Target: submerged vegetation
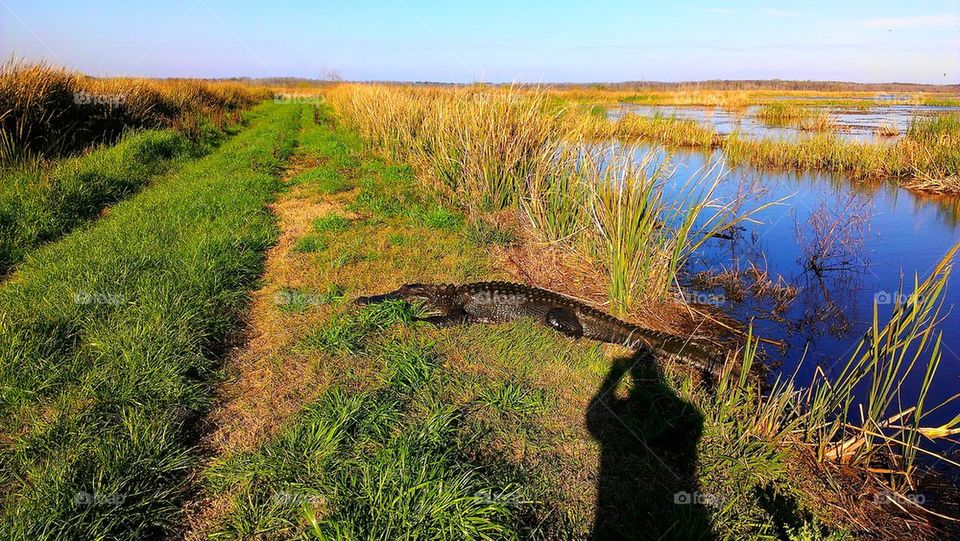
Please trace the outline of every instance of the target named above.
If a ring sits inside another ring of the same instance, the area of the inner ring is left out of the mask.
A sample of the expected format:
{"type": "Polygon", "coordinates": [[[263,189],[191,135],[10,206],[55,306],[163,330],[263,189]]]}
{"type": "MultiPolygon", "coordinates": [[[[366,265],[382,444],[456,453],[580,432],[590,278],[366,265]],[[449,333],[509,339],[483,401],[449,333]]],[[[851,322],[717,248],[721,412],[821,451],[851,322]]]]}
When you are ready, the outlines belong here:
{"type": "Polygon", "coordinates": [[[757,118],[770,126],[795,126],[803,130],[816,131],[829,131],[835,128],[827,112],[821,109],[815,109],[802,106],[795,103],[777,102],[760,107],[756,114],[757,118]]]}
{"type": "Polygon", "coordinates": [[[628,113],[615,122],[601,123],[595,121],[583,124],[595,129],[594,136],[604,138],[615,137],[625,141],[646,140],[671,145],[721,148],[732,165],[744,163],[759,167],[833,171],[845,174],[856,180],[894,180],[909,188],[945,192],[960,192],[960,146],[955,144],[959,133],[957,115],[941,115],[916,119],[905,136],[891,144],[866,143],[846,140],[833,133],[821,133],[792,140],[744,137],[735,132],[724,136],[693,121],[664,117],[645,118],[628,113]]]}

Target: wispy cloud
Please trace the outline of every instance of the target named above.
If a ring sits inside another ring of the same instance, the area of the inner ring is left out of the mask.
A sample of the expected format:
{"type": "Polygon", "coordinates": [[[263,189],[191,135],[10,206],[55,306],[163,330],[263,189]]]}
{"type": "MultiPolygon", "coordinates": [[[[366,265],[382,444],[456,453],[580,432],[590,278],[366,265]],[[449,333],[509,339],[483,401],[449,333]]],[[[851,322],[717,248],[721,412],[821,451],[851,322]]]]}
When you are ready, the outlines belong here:
{"type": "Polygon", "coordinates": [[[778,10],[773,9],[769,9],[764,12],[766,16],[781,17],[794,17],[802,15],[802,13],[794,11],[778,10]]]}
{"type": "Polygon", "coordinates": [[[960,14],[942,14],[940,15],[932,15],[905,17],[877,18],[864,20],[861,24],[868,28],[881,28],[890,29],[913,28],[936,27],[960,27],[960,14]]]}

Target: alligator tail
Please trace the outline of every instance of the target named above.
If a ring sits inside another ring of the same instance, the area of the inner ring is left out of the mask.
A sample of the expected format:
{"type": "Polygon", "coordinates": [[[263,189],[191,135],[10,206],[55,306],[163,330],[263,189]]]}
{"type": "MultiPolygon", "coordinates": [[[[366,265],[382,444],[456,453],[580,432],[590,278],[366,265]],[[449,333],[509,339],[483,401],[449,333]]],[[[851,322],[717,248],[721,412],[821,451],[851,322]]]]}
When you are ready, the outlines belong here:
{"type": "Polygon", "coordinates": [[[719,350],[711,345],[691,339],[686,339],[672,334],[636,327],[625,344],[632,349],[645,347],[672,357],[682,362],[714,377],[719,379],[722,374],[726,359],[724,354],[719,350]]]}

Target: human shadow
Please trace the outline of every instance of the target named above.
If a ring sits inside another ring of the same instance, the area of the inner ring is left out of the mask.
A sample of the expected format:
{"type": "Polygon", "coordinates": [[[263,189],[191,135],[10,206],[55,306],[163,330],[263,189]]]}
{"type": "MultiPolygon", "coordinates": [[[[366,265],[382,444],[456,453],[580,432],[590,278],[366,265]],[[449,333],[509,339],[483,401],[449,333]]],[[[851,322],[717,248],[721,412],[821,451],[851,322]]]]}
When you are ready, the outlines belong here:
{"type": "Polygon", "coordinates": [[[702,433],[703,417],[693,405],[679,397],[665,381],[650,351],[641,351],[631,357],[616,360],[589,404],[586,414],[587,428],[601,447],[600,463],[597,478],[597,498],[591,539],[710,539],[714,537],[707,505],[711,504],[710,496],[699,493],[696,477],[697,445],[702,433]]]}

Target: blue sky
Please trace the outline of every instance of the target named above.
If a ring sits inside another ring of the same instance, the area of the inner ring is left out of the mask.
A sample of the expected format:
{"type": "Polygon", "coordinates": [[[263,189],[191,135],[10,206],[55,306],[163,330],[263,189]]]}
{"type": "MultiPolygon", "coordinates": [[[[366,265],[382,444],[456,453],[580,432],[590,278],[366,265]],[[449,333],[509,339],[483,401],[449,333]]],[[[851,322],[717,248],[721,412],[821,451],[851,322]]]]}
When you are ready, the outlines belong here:
{"type": "Polygon", "coordinates": [[[228,77],[233,76],[319,76],[333,71],[349,80],[520,81],[565,81],[682,80],[762,78],[960,83],[960,0],[907,0],[775,2],[636,2],[612,0],[532,2],[490,0],[479,2],[396,0],[352,2],[173,0],[163,2],[0,0],[0,45],[3,55],[45,60],[96,75],[228,77]]]}

